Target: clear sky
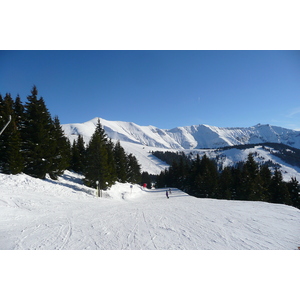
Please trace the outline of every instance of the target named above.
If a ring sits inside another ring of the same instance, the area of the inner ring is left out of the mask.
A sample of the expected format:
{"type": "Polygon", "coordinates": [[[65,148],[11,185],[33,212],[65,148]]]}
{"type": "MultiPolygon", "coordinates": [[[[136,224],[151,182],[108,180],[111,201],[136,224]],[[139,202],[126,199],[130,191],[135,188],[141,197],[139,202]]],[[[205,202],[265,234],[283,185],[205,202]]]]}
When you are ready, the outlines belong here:
{"type": "Polygon", "coordinates": [[[15,98],[18,94],[25,103],[33,85],[37,85],[39,96],[43,97],[52,116],[58,115],[61,123],[82,123],[96,117],[114,121],[129,121],[142,125],[153,125],[160,128],[169,129],[180,126],[203,124],[225,127],[248,127],[259,123],[275,125],[293,129],[300,129],[300,51],[174,51],[144,51],[110,51],[106,50],[92,51],[24,51],[0,51],[0,92],[3,96],[8,92],[15,98]]]}

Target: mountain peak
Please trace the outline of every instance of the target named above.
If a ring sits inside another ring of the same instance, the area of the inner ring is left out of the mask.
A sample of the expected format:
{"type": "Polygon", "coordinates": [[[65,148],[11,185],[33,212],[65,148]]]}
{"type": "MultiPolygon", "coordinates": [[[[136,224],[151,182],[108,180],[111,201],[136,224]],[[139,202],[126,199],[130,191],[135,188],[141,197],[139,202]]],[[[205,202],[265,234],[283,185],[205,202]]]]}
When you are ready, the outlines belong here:
{"type": "Polygon", "coordinates": [[[252,127],[219,127],[203,124],[180,127],[169,129],[160,129],[154,126],[141,126],[132,122],[118,121],[110,121],[100,118],[96,118],[81,124],[68,124],[62,125],[63,129],[70,140],[75,139],[79,134],[83,136],[84,140],[88,142],[95,129],[95,126],[99,119],[108,136],[113,139],[145,146],[169,149],[187,149],[216,148],[237,145],[263,143],[267,142],[276,143],[282,143],[296,148],[300,148],[300,137],[299,132],[292,130],[266,124],[258,124],[252,127]]]}

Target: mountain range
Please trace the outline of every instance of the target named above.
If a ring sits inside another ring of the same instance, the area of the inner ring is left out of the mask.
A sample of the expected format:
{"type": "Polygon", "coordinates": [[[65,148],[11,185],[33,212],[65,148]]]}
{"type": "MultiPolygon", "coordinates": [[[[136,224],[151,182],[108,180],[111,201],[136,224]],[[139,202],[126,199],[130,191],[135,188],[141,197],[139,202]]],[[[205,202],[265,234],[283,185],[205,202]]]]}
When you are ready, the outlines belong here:
{"type": "Polygon", "coordinates": [[[297,131],[276,126],[258,124],[251,127],[246,127],[224,128],[206,125],[195,125],[182,127],[178,127],[171,129],[162,129],[152,126],[141,126],[131,122],[117,121],[110,121],[100,118],[95,118],[84,123],[63,124],[62,127],[66,135],[72,143],[81,134],[87,144],[95,130],[95,127],[99,119],[108,137],[115,141],[120,140],[121,144],[126,151],[135,155],[142,167],[142,171],[146,171],[153,174],[158,174],[169,165],[160,160],[151,153],[154,151],[178,151],[194,155],[198,154],[201,155],[205,154],[214,159],[222,166],[232,165],[239,161],[246,160],[249,153],[256,153],[255,159],[260,163],[268,162],[273,167],[279,166],[283,172],[285,180],[289,180],[292,175],[300,181],[300,149],[300,131],[297,131]],[[293,159],[285,159],[286,155],[291,155],[293,159]],[[285,151],[279,158],[279,155],[283,147],[285,151]]]}
{"type": "Polygon", "coordinates": [[[195,125],[182,127],[178,127],[171,129],[162,129],[152,126],[141,126],[131,122],[115,121],[108,121],[104,119],[96,118],[84,123],[69,124],[63,125],[63,130],[70,139],[75,138],[80,134],[87,143],[93,133],[98,119],[99,119],[108,136],[113,139],[146,146],[169,149],[192,149],[215,148],[238,145],[266,143],[280,143],[300,149],[300,131],[297,131],[276,126],[272,126],[268,124],[264,125],[259,124],[251,127],[245,127],[223,128],[214,126],[204,125],[195,125]]]}

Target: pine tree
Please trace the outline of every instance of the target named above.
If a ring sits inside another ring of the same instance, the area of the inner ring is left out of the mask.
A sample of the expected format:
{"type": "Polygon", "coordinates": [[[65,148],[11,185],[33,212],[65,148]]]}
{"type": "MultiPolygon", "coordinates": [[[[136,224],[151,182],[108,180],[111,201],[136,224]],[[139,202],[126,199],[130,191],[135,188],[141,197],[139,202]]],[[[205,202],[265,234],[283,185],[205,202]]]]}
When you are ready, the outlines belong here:
{"type": "Polygon", "coordinates": [[[86,156],[86,166],[84,171],[85,179],[85,183],[89,186],[96,187],[96,181],[99,181],[101,189],[104,189],[114,183],[110,181],[108,162],[107,143],[107,137],[104,130],[101,125],[100,120],[98,120],[94,134],[93,134],[87,147],[86,156]]]}
{"type": "Polygon", "coordinates": [[[127,181],[133,183],[139,183],[141,180],[141,168],[135,156],[134,156],[130,153],[127,158],[128,159],[127,168],[127,181]]]}
{"type": "Polygon", "coordinates": [[[127,179],[126,168],[127,170],[127,157],[125,151],[121,145],[120,146],[120,141],[117,141],[114,148],[114,158],[116,167],[117,179],[120,182],[125,183],[127,179]]]}
{"type": "Polygon", "coordinates": [[[19,131],[21,129],[24,116],[24,106],[21,100],[19,95],[18,94],[13,105],[14,112],[15,116],[15,119],[16,125],[19,131]]]}
{"type": "Polygon", "coordinates": [[[232,172],[230,167],[225,167],[219,176],[218,187],[218,198],[223,199],[228,199],[228,200],[232,199],[232,187],[233,181],[232,176],[232,172]]]}
{"type": "Polygon", "coordinates": [[[300,187],[299,183],[295,177],[292,177],[290,181],[287,184],[288,190],[289,190],[291,205],[293,205],[295,207],[300,209],[300,187]]]}
{"type": "MultiPolygon", "coordinates": [[[[156,180],[156,187],[159,188],[163,188],[167,186],[166,181],[167,183],[167,176],[168,170],[166,169],[162,171],[161,172],[157,177],[156,180]]],[[[143,179],[140,181],[144,182],[143,179]]]]}
{"type": "Polygon", "coordinates": [[[238,200],[242,199],[243,194],[242,183],[242,174],[241,170],[239,166],[236,166],[231,169],[232,183],[233,181],[232,188],[232,193],[231,198],[234,200],[238,200]]]}
{"type": "Polygon", "coordinates": [[[80,134],[77,139],[77,140],[78,141],[74,140],[71,148],[71,156],[70,169],[78,173],[83,174],[85,166],[86,151],[83,138],[80,134]]]}
{"type": "Polygon", "coordinates": [[[177,180],[178,184],[178,188],[184,190],[187,188],[188,182],[187,177],[188,179],[189,169],[188,160],[184,153],[183,152],[180,156],[178,167],[178,170],[179,176],[177,180]]]}
{"type": "Polygon", "coordinates": [[[108,180],[113,183],[118,180],[117,175],[116,164],[114,152],[114,144],[111,139],[109,139],[106,144],[107,153],[108,165],[108,180]]]}
{"type": "Polygon", "coordinates": [[[14,110],[14,102],[10,94],[7,93],[4,99],[0,98],[0,112],[2,119],[1,130],[3,125],[4,127],[3,120],[6,123],[10,115],[11,119],[9,124],[5,130],[0,137],[0,167],[2,172],[9,174],[16,174],[22,172],[24,166],[23,161],[23,157],[21,151],[21,140],[20,133],[17,126],[17,117],[14,110]]]}
{"type": "Polygon", "coordinates": [[[262,165],[260,168],[259,174],[260,176],[260,183],[262,187],[263,191],[263,193],[261,201],[264,201],[269,202],[270,200],[270,187],[272,174],[268,166],[266,165],[262,165]]]}
{"type": "Polygon", "coordinates": [[[197,197],[205,198],[210,197],[216,197],[218,189],[218,174],[216,165],[212,160],[208,158],[206,154],[201,159],[197,156],[196,162],[193,164],[191,173],[193,177],[192,183],[194,191],[195,192],[191,193],[197,197]]]}
{"type": "Polygon", "coordinates": [[[60,124],[59,118],[56,116],[54,119],[53,123],[53,127],[51,135],[52,135],[53,145],[54,146],[53,151],[53,156],[51,159],[51,163],[49,167],[48,173],[52,179],[57,179],[58,176],[63,174],[64,170],[65,170],[69,167],[70,163],[70,142],[65,136],[60,124]]]}
{"type": "MultiPolygon", "coordinates": [[[[10,95],[6,93],[5,100],[3,98],[1,94],[0,97],[0,130],[2,130],[8,121],[9,119],[9,115],[10,115],[12,111],[12,107],[8,104],[9,100],[8,97],[11,99],[10,95]]],[[[5,171],[3,169],[7,163],[8,158],[7,157],[8,150],[7,147],[9,135],[7,131],[10,128],[6,128],[2,133],[0,137],[0,171],[3,172],[5,171]]]]}
{"type": "Polygon", "coordinates": [[[241,184],[239,190],[239,196],[241,200],[260,200],[260,199],[262,195],[262,189],[259,183],[259,177],[258,179],[259,171],[259,167],[257,163],[255,161],[252,153],[249,153],[248,157],[246,162],[242,163],[241,172],[241,184]]]}
{"type": "Polygon", "coordinates": [[[12,126],[13,126],[10,137],[8,143],[8,167],[6,171],[6,173],[17,174],[22,172],[24,168],[24,160],[21,151],[21,141],[20,132],[19,132],[15,123],[15,120],[12,120],[12,126]]]}
{"type": "Polygon", "coordinates": [[[290,204],[290,199],[289,192],[287,188],[287,186],[284,181],[283,183],[283,178],[281,173],[278,168],[276,168],[273,175],[271,179],[270,187],[270,191],[271,197],[270,201],[274,203],[290,204]]]}
{"type": "Polygon", "coordinates": [[[188,186],[187,193],[188,193],[197,197],[200,197],[200,194],[198,190],[201,183],[201,178],[199,178],[200,171],[201,167],[201,160],[199,154],[197,154],[196,159],[192,162],[191,166],[190,171],[187,178],[187,188],[188,186]]]}
{"type": "Polygon", "coordinates": [[[21,131],[22,135],[25,164],[24,172],[31,176],[44,179],[47,173],[53,172],[52,165],[56,150],[56,144],[54,135],[55,129],[49,112],[42,97],[38,99],[37,97],[38,93],[36,86],[34,86],[29,96],[27,97],[28,101],[25,105],[24,120],[21,131]]]}
{"type": "Polygon", "coordinates": [[[147,188],[150,189],[151,189],[152,185],[152,178],[151,178],[152,176],[147,172],[143,172],[142,171],[141,178],[143,184],[145,183],[147,184],[147,188]]]}

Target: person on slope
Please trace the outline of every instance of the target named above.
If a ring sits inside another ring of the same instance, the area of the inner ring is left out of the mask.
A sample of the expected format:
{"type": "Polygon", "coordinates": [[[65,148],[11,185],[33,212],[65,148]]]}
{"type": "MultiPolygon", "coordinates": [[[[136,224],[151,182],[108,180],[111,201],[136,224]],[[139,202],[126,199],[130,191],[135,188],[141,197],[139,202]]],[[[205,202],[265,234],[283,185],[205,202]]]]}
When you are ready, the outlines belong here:
{"type": "Polygon", "coordinates": [[[168,189],[166,192],[166,197],[169,199],[168,189]]]}

